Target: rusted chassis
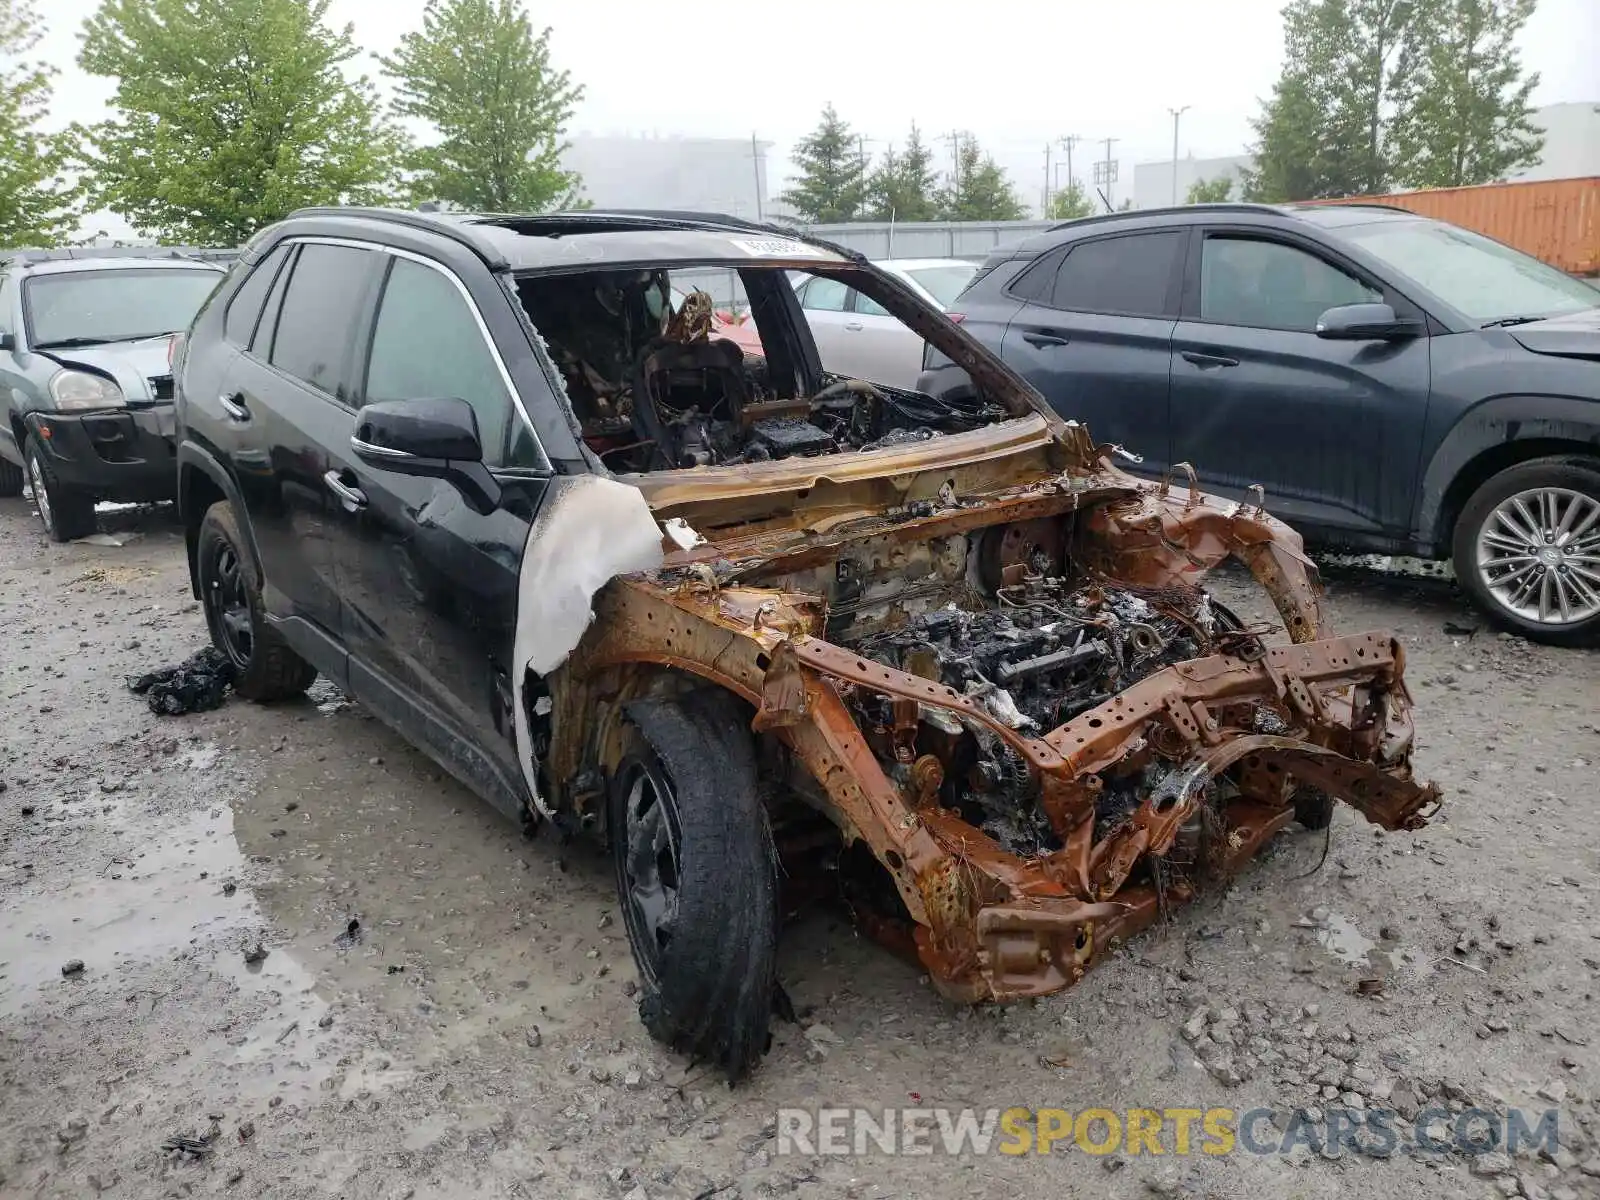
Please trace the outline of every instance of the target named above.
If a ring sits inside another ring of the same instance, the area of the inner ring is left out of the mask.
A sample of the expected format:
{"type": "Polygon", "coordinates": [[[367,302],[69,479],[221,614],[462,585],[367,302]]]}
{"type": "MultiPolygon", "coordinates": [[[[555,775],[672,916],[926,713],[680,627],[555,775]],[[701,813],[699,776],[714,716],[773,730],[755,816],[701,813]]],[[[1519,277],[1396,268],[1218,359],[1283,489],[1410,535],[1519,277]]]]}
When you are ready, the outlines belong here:
{"type": "MultiPolygon", "coordinates": [[[[756,709],[754,728],[779,736],[816,783],[816,800],[848,839],[861,839],[889,874],[915,924],[916,951],[940,991],[965,1002],[1041,995],[1072,985],[1096,960],[1157,918],[1164,905],[1192,899],[1194,886],[1179,872],[1158,891],[1141,863],[1162,863],[1197,819],[1210,782],[1228,775],[1222,828],[1208,842],[1223,849],[1209,867],[1225,874],[1244,862],[1293,817],[1295,788],[1316,788],[1349,803],[1384,829],[1417,829],[1437,806],[1438,790],[1410,779],[1411,719],[1401,646],[1383,634],[1322,637],[1315,582],[1292,533],[1257,509],[1142,485],[1118,475],[1115,480],[1027,488],[974,510],[958,508],[895,524],[892,536],[918,540],[960,526],[1083,511],[1075,555],[1115,580],[1157,586],[1192,579],[1230,554],[1245,562],[1275,600],[1294,644],[1195,659],[1160,671],[1042,737],[1023,736],[949,688],[860,657],[819,637],[824,615],[818,597],[718,584],[709,568],[622,579],[601,596],[593,633],[556,680],[556,713],[586,713],[591,734],[580,744],[556,738],[549,767],[553,779],[573,779],[619,760],[625,736],[619,702],[668,678],[698,677],[739,694],[756,709]],[[853,688],[890,696],[911,725],[920,706],[940,707],[988,727],[1027,760],[1061,849],[1035,858],[1018,857],[939,803],[940,763],[905,750],[892,779],[846,703],[853,688]],[[1096,838],[1095,805],[1104,773],[1153,754],[1172,767],[1128,819],[1096,838]],[[1278,716],[1272,735],[1255,732],[1250,717],[1266,709],[1278,716]]],[[[812,539],[796,555],[826,552],[812,539]]]]}

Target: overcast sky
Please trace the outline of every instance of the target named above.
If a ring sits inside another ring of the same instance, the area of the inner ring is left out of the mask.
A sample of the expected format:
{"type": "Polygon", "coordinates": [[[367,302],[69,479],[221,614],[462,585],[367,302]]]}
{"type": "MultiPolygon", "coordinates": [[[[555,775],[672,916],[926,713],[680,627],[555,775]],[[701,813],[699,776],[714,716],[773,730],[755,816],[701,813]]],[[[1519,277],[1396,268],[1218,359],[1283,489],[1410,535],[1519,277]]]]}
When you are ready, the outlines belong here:
{"type": "MultiPolygon", "coordinates": [[[[1239,153],[1250,138],[1249,120],[1276,77],[1281,54],[1280,0],[1117,0],[1108,4],[998,3],[942,6],[836,0],[687,5],[648,0],[528,5],[535,21],[552,25],[552,58],[587,89],[570,132],[750,137],[775,143],[768,184],[780,191],[790,149],[829,101],[867,139],[870,154],[903,139],[913,119],[930,139],[957,128],[969,130],[1003,162],[1026,201],[1036,202],[1044,180],[1044,143],[1072,133],[1087,140],[1074,154],[1104,157],[1104,146],[1086,149],[1095,139],[1118,138],[1112,154],[1122,161],[1123,196],[1131,186],[1131,164],[1171,156],[1171,107],[1189,105],[1181,121],[1181,154],[1206,157],[1239,153]]],[[[1533,102],[1600,101],[1600,0],[1542,0],[1522,37],[1524,65],[1542,75],[1533,102]]],[[[45,0],[48,37],[41,50],[63,72],[56,85],[53,123],[101,118],[111,91],[109,81],[84,76],[75,65],[79,28],[98,0],[45,0]]],[[[331,18],[352,24],[369,72],[379,74],[369,55],[389,51],[402,33],[419,26],[424,0],[332,0],[331,18]]]]}

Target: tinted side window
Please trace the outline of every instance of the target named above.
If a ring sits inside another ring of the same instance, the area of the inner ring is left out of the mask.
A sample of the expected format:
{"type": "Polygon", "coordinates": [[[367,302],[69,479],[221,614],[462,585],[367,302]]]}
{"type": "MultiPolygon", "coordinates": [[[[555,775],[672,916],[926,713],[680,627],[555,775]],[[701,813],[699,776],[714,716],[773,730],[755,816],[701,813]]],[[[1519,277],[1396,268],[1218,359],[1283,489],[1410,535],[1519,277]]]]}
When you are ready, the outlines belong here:
{"type": "Polygon", "coordinates": [[[367,401],[455,398],[466,400],[474,409],[487,463],[503,466],[512,418],[512,402],[497,363],[469,305],[448,276],[432,268],[398,257],[392,266],[380,306],[372,343],[365,397],[367,401]]]}
{"type": "Polygon", "coordinates": [[[281,312],[283,297],[294,268],[293,263],[298,247],[291,245],[286,247],[286,262],[276,275],[262,315],[249,344],[249,351],[264,358],[270,354],[276,329],[281,312]]]}
{"type": "Polygon", "coordinates": [[[1185,237],[1184,231],[1174,230],[1101,239],[1072,246],[1057,274],[1049,302],[1051,307],[1082,312],[1157,317],[1175,314],[1175,309],[1168,301],[1185,237]]]}
{"type": "Polygon", "coordinates": [[[239,345],[249,345],[255,330],[268,292],[288,254],[288,246],[279,246],[263,260],[258,262],[234,294],[227,309],[224,332],[226,339],[239,345]]]}
{"type": "Polygon", "coordinates": [[[805,288],[802,304],[805,309],[815,311],[844,311],[850,289],[841,281],[816,276],[805,288]]]}
{"type": "Polygon", "coordinates": [[[347,363],[359,309],[367,281],[366,271],[371,259],[371,251],[312,243],[302,247],[286,289],[270,353],[271,364],[328,394],[343,397],[347,391],[347,363]]]}
{"type": "Polygon", "coordinates": [[[1065,251],[1053,251],[1044,255],[1025,268],[1005,291],[1019,299],[1043,302],[1048,301],[1065,251]]]}
{"type": "Polygon", "coordinates": [[[1202,248],[1200,320],[1256,328],[1314,332],[1317,319],[1328,308],[1346,304],[1380,302],[1381,295],[1312,253],[1283,243],[1244,238],[1207,237],[1202,248]]]}

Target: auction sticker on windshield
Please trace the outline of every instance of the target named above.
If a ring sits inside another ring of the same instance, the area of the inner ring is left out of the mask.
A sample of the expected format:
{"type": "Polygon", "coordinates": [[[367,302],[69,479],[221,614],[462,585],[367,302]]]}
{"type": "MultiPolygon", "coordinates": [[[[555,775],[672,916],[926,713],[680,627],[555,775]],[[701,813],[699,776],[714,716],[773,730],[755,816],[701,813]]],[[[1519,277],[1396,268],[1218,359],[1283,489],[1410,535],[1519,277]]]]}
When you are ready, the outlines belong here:
{"type": "Polygon", "coordinates": [[[733,237],[732,244],[753,257],[777,257],[782,258],[805,257],[823,257],[823,252],[816,248],[801,242],[779,238],[742,239],[733,237]]]}

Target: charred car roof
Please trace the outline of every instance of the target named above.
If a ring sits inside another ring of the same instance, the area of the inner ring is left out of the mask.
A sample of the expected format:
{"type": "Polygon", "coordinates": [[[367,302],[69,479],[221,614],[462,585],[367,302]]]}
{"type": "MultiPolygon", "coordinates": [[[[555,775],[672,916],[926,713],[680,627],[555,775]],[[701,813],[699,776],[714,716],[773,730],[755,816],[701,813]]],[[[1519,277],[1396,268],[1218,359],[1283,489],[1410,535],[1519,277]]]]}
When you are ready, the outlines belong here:
{"type": "Polygon", "coordinates": [[[859,255],[776,226],[758,224],[716,214],[657,211],[584,212],[537,215],[444,213],[375,208],[315,208],[297,211],[276,229],[288,234],[355,235],[381,225],[386,236],[406,229],[442,236],[471,251],[493,270],[515,272],[591,270],[645,263],[655,266],[727,264],[770,267],[848,265],[864,262],[859,255]]]}

